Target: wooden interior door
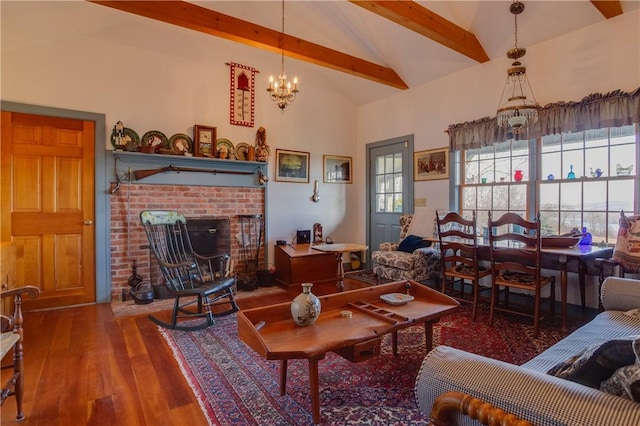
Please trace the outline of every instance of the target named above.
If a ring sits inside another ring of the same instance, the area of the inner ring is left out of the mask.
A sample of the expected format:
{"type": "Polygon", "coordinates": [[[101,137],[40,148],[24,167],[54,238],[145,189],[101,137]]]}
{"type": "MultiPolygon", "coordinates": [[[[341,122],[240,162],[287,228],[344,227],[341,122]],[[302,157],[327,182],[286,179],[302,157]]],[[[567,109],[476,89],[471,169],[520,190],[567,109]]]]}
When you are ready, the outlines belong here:
{"type": "Polygon", "coordinates": [[[15,286],[32,285],[39,287],[42,293],[36,300],[24,300],[25,310],[66,306],[94,302],[96,298],[95,277],[94,180],[94,144],[95,122],[2,111],[2,129],[0,145],[2,156],[1,173],[1,193],[0,235],[2,241],[13,241],[15,248],[15,286]]]}

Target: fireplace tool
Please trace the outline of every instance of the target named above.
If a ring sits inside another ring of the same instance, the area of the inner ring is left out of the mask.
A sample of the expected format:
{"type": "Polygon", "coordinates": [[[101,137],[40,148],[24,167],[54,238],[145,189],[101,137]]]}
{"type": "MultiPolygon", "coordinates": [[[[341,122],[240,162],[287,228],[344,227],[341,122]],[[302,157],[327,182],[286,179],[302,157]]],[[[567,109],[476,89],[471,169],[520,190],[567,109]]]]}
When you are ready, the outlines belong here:
{"type": "Polygon", "coordinates": [[[257,272],[259,264],[259,257],[262,238],[263,226],[263,217],[260,213],[255,215],[239,215],[240,223],[240,231],[237,236],[238,241],[240,244],[240,254],[244,272],[241,276],[239,282],[241,289],[246,290],[254,290],[257,285],[257,272]]]}

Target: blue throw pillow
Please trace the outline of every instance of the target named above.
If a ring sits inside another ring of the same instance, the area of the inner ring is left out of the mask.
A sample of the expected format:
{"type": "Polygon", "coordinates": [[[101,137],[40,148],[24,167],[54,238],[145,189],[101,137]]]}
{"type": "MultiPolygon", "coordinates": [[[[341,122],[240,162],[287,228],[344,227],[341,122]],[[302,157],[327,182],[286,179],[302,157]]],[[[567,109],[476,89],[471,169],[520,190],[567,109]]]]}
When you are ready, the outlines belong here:
{"type": "Polygon", "coordinates": [[[414,235],[409,235],[399,244],[398,251],[403,251],[409,253],[413,253],[413,251],[419,248],[429,247],[432,243],[429,241],[425,241],[422,237],[414,235]]]}

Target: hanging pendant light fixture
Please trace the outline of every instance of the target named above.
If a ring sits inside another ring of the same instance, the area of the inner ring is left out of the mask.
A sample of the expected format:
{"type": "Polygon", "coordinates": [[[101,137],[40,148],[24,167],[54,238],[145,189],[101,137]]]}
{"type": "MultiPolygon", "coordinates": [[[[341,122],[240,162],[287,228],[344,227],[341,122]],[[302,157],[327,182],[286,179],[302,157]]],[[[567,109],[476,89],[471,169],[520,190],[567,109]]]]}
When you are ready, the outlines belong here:
{"type": "Polygon", "coordinates": [[[271,100],[275,102],[282,111],[288,106],[288,104],[294,101],[298,92],[297,83],[297,77],[294,77],[293,84],[287,80],[284,67],[284,51],[285,29],[285,21],[284,0],[282,0],[282,22],[281,45],[281,70],[278,77],[278,81],[274,81],[273,75],[269,77],[269,86],[267,90],[270,94],[271,100]]]}
{"type": "Polygon", "coordinates": [[[524,11],[524,4],[518,1],[514,1],[510,6],[510,12],[514,15],[515,23],[515,47],[507,52],[507,57],[513,60],[512,67],[508,69],[508,76],[504,86],[497,114],[497,125],[516,135],[526,132],[528,125],[538,120],[538,111],[540,107],[535,98],[526,74],[526,67],[522,65],[519,59],[526,55],[526,48],[518,48],[518,24],[517,19],[518,15],[524,11]]]}

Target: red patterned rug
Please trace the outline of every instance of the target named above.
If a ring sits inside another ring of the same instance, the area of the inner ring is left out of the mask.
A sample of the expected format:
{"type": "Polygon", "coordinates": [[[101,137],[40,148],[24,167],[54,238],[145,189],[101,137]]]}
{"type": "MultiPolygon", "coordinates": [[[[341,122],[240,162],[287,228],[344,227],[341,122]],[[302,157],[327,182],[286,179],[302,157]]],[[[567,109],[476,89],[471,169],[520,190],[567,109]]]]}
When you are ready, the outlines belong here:
{"type": "MultiPolygon", "coordinates": [[[[207,418],[212,425],[312,425],[307,361],[298,360],[290,361],[286,396],[279,396],[279,362],[265,360],[237,338],[236,315],[216,319],[218,324],[205,330],[193,332],[160,330],[171,347],[183,373],[194,391],[207,418]]],[[[403,425],[426,424],[427,418],[417,410],[414,398],[414,381],[425,354],[423,326],[416,326],[401,331],[399,337],[399,355],[395,356],[391,353],[389,335],[383,343],[381,355],[365,362],[354,364],[332,353],[319,363],[321,417],[325,425],[403,425]]],[[[565,336],[558,329],[542,326],[538,339],[532,339],[532,326],[525,322],[511,321],[499,314],[492,328],[488,327],[488,314],[480,308],[477,322],[471,321],[469,305],[462,305],[459,313],[444,318],[434,328],[434,345],[444,344],[515,364],[522,364],[565,336]]],[[[572,330],[579,324],[572,324],[572,330]]]]}

